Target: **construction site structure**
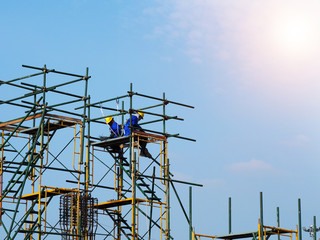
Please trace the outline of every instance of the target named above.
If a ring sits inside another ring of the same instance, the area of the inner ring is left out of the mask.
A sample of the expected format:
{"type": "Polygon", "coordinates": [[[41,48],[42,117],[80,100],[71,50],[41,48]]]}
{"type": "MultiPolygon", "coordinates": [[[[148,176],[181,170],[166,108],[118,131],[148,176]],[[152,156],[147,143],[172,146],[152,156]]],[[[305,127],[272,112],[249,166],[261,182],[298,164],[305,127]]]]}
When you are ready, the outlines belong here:
{"type": "Polygon", "coordinates": [[[170,188],[178,196],[174,183],[179,183],[197,186],[202,185],[173,179],[169,169],[170,165],[167,150],[167,139],[171,137],[191,141],[196,141],[176,134],[168,134],[166,130],[166,120],[184,120],[176,116],[170,116],[166,114],[167,105],[172,105],[189,108],[195,107],[165,99],[165,94],[159,98],[132,91],[132,83],[128,92],[124,95],[91,103],[91,98],[88,92],[88,84],[90,77],[87,69],[85,75],[62,72],[45,67],[36,67],[23,65],[23,67],[37,71],[36,73],[11,80],[0,82],[3,94],[0,104],[3,112],[0,124],[1,137],[0,188],[0,231],[1,239],[56,239],[58,235],[63,239],[173,239],[170,227],[170,188]],[[115,138],[100,138],[95,130],[99,128],[106,132],[105,117],[114,117],[123,127],[125,118],[129,118],[131,133],[115,138]],[[150,121],[142,123],[143,129],[135,130],[132,124],[132,115],[138,110],[149,116],[150,121]],[[140,148],[146,144],[154,157],[141,157],[140,148]],[[141,97],[139,108],[133,107],[133,97],[141,97]],[[144,128],[149,124],[154,125],[159,122],[158,130],[144,128]],[[145,106],[148,100],[155,104],[145,106]],[[102,111],[108,111],[107,115],[102,111]],[[109,102],[112,106],[108,107],[109,102]]]}
{"type": "Polygon", "coordinates": [[[35,239],[94,240],[95,239],[131,240],[154,239],[165,240],[174,239],[171,227],[171,195],[176,198],[183,212],[189,232],[189,239],[226,239],[249,238],[256,240],[266,240],[272,235],[296,237],[298,231],[265,226],[261,215],[257,231],[243,234],[231,234],[231,219],[229,234],[222,236],[197,234],[192,223],[192,186],[200,187],[203,185],[175,179],[170,171],[170,162],[168,156],[168,138],[174,138],[190,141],[195,139],[183,137],[179,133],[169,134],[165,123],[169,120],[184,121],[180,117],[167,115],[170,106],[182,107],[191,109],[195,107],[166,99],[165,92],[161,98],[135,92],[131,83],[129,91],[123,95],[94,102],[88,92],[89,73],[87,68],[85,74],[73,74],[43,67],[22,66],[37,72],[23,77],[0,82],[1,96],[0,105],[2,114],[0,125],[1,137],[0,152],[1,156],[0,169],[0,238],[5,240],[22,239],[28,240],[35,239]],[[117,137],[99,136],[108,131],[105,119],[112,116],[121,127],[122,133],[117,137]],[[175,186],[177,183],[189,185],[189,213],[188,214],[175,186]],[[132,123],[132,116],[138,111],[148,116],[139,129],[135,129],[132,123]],[[146,157],[140,150],[147,146],[151,155],[146,157]],[[123,134],[123,127],[127,123],[131,134],[123,134]]]}

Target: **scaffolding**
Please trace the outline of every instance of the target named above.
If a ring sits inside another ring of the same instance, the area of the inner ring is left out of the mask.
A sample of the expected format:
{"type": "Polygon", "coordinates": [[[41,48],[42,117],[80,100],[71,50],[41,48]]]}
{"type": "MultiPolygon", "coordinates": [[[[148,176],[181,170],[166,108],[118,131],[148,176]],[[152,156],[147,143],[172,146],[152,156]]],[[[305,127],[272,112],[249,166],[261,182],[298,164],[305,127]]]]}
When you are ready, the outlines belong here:
{"type": "Polygon", "coordinates": [[[193,109],[195,107],[166,99],[165,92],[161,98],[135,92],[131,83],[129,91],[123,95],[91,103],[91,97],[88,93],[89,72],[88,67],[83,75],[64,72],[45,67],[36,67],[23,65],[23,67],[36,71],[36,73],[6,81],[0,81],[2,96],[0,106],[3,114],[0,124],[1,137],[0,150],[0,235],[3,240],[22,239],[39,239],[89,240],[98,239],[128,240],[157,239],[165,240],[174,239],[171,228],[171,192],[177,200],[184,214],[189,232],[189,239],[230,239],[251,238],[255,240],[267,240],[274,235],[285,237],[295,238],[301,240],[301,213],[299,201],[299,229],[291,230],[263,225],[262,196],[261,192],[261,204],[260,217],[257,231],[235,234],[231,230],[231,199],[229,199],[229,234],[221,236],[200,234],[195,231],[192,222],[192,186],[202,187],[200,184],[176,180],[170,171],[170,162],[168,156],[168,138],[174,138],[190,141],[196,140],[182,136],[178,133],[171,134],[167,132],[166,122],[170,120],[183,121],[181,117],[168,115],[169,106],[173,106],[193,109]],[[118,137],[99,136],[98,131],[107,132],[107,125],[104,118],[113,117],[123,131],[118,137]],[[176,183],[189,185],[189,213],[188,215],[175,187],[176,183]],[[141,123],[138,130],[133,123],[133,115],[139,112],[145,114],[148,120],[141,123]],[[146,155],[144,151],[147,145],[151,155],[146,155]]]}
{"type": "MultiPolygon", "coordinates": [[[[1,138],[0,187],[0,234],[5,240],[18,239],[56,239],[57,235],[62,239],[130,239],[135,240],[156,238],[162,240],[173,239],[170,226],[170,189],[173,189],[184,212],[184,208],[173,183],[187,184],[193,186],[203,186],[199,184],[175,180],[170,172],[170,164],[168,156],[168,138],[175,138],[191,141],[196,140],[167,132],[165,123],[169,120],[184,121],[180,117],[167,115],[168,105],[190,108],[195,107],[178,102],[167,100],[164,92],[162,98],[155,97],[135,92],[131,84],[128,92],[124,95],[91,103],[91,97],[88,93],[89,72],[87,67],[85,75],[69,73],[43,67],[22,66],[37,73],[7,81],[0,81],[0,87],[8,94],[0,102],[4,114],[0,123],[1,138]],[[114,117],[123,126],[127,117],[130,133],[116,138],[101,138],[93,133],[92,129],[106,128],[105,117],[114,117]],[[150,121],[142,123],[143,128],[135,129],[132,123],[132,117],[138,110],[150,117],[150,121]],[[147,145],[154,157],[147,158],[141,154],[141,148],[147,145]],[[133,98],[141,98],[134,101],[139,103],[139,107],[133,107],[133,98]],[[101,109],[109,113],[104,116],[98,116],[101,109]],[[117,107],[105,106],[116,103],[117,107]],[[153,124],[151,129],[144,127],[153,124]],[[149,100],[152,104],[145,106],[149,100]]],[[[189,226],[192,220],[185,214],[189,226]]]]}

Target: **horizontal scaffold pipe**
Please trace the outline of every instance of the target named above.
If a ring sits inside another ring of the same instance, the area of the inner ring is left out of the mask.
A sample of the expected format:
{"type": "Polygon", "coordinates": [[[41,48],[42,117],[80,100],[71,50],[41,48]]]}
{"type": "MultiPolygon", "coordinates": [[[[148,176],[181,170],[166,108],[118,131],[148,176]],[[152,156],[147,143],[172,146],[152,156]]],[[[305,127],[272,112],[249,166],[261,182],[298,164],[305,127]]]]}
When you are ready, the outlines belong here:
{"type": "Polygon", "coordinates": [[[22,77],[7,81],[2,81],[0,84],[0,85],[2,84],[6,84],[17,81],[22,80],[28,78],[29,78],[40,75],[44,74],[44,72],[39,72],[41,73],[37,73],[35,74],[29,75],[22,77]]]}
{"type": "MultiPolygon", "coordinates": [[[[103,186],[103,185],[92,184],[92,186],[100,188],[111,189],[109,190],[114,190],[114,187],[103,186]]],[[[66,181],[66,182],[71,183],[78,184],[78,183],[77,181],[67,180],[66,181]]],[[[122,191],[128,192],[132,192],[131,190],[127,189],[122,189],[122,191]]],[[[87,183],[80,182],[81,185],[85,185],[87,183]]]]}
{"type": "Polygon", "coordinates": [[[71,84],[84,80],[80,78],[81,79],[76,79],[71,81],[59,84],[51,87],[52,88],[54,89],[59,87],[71,84]]]}
{"type": "Polygon", "coordinates": [[[118,109],[107,107],[100,106],[102,107],[98,106],[91,106],[97,108],[101,108],[105,110],[109,110],[113,111],[122,112],[128,113],[129,112],[121,109],[118,109]]]}
{"type": "MultiPolygon", "coordinates": [[[[92,107],[90,106],[97,107],[96,105],[97,105],[108,102],[119,99],[123,98],[128,97],[128,95],[124,95],[122,96],[121,96],[114,98],[106,100],[100,101],[95,103],[87,104],[86,107],[92,107]]],[[[83,106],[77,108],[74,110],[77,110],[85,107],[83,106]]]]}
{"type": "MultiPolygon", "coordinates": [[[[21,102],[27,104],[34,106],[40,106],[39,103],[30,102],[22,100],[21,102]]],[[[29,107],[30,107],[30,106],[29,105],[29,107]]]]}
{"type": "MultiPolygon", "coordinates": [[[[55,170],[69,172],[77,173],[81,174],[85,173],[83,171],[75,170],[66,169],[62,168],[59,168],[47,166],[36,165],[32,165],[33,167],[37,167],[39,168],[41,167],[42,169],[55,170]]],[[[10,162],[6,161],[5,163],[9,163],[15,165],[26,165],[27,167],[28,163],[10,162]]]]}
{"type": "Polygon", "coordinates": [[[147,122],[139,123],[139,125],[144,125],[158,122],[163,122],[163,119],[157,119],[159,120],[155,120],[147,122]]]}
{"type": "MultiPolygon", "coordinates": [[[[33,108],[30,106],[25,105],[14,103],[9,103],[11,102],[5,104],[21,107],[26,108],[33,108]]],[[[0,105],[2,102],[3,101],[0,101],[0,105]]]]}
{"type": "Polygon", "coordinates": [[[72,234],[68,233],[50,232],[45,231],[31,230],[20,230],[26,233],[31,233],[29,234],[34,233],[42,234],[45,235],[43,234],[50,235],[55,235],[68,236],[83,237],[82,235],[72,234]]]}
{"type": "Polygon", "coordinates": [[[165,118],[166,119],[160,119],[147,122],[139,123],[139,125],[143,125],[159,122],[163,122],[163,120],[167,121],[167,120],[171,119],[176,119],[176,116],[172,117],[169,117],[168,115],[167,119],[165,118]]]}
{"type": "Polygon", "coordinates": [[[186,184],[200,187],[204,187],[203,186],[202,184],[193,183],[184,181],[177,180],[171,179],[173,178],[167,179],[169,178],[164,178],[152,176],[140,174],[139,173],[138,177],[140,176],[148,178],[149,178],[153,179],[152,178],[160,180],[169,181],[175,182],[178,183],[186,184]]]}
{"type": "MultiPolygon", "coordinates": [[[[127,112],[122,112],[124,113],[121,113],[109,115],[104,116],[92,119],[87,119],[87,122],[91,122],[102,123],[97,121],[97,120],[104,119],[104,118],[118,116],[127,114],[127,112]]],[[[105,123],[104,121],[103,123],[105,123]]]]}
{"type": "Polygon", "coordinates": [[[142,108],[138,109],[140,110],[144,110],[154,108],[165,105],[166,104],[163,103],[155,105],[142,108]]]}
{"type": "Polygon", "coordinates": [[[81,96],[69,93],[56,90],[50,90],[53,92],[60,94],[69,96],[82,99],[84,97],[82,96],[81,96]]]}
{"type": "MultiPolygon", "coordinates": [[[[179,118],[176,116],[170,116],[154,113],[145,111],[140,111],[142,112],[146,114],[156,116],[163,117],[165,119],[173,119],[183,121],[185,120],[181,118],[179,118]]],[[[135,111],[139,111],[141,110],[132,110],[135,111]]]]}
{"type": "MultiPolygon", "coordinates": [[[[29,88],[16,84],[10,83],[8,83],[6,84],[14,87],[21,88],[26,90],[33,91],[34,89],[29,88]]],[[[4,82],[0,81],[0,85],[4,82]]]]}
{"type": "Polygon", "coordinates": [[[59,106],[66,105],[74,103],[81,101],[83,100],[81,99],[77,99],[75,100],[69,101],[57,104],[55,104],[47,107],[49,108],[53,108],[59,106]]]}
{"type": "Polygon", "coordinates": [[[147,129],[143,129],[144,131],[158,134],[168,137],[173,137],[185,140],[197,142],[195,141],[197,140],[193,139],[179,136],[179,134],[169,134],[161,132],[151,130],[147,129]]]}
{"type": "Polygon", "coordinates": [[[5,104],[18,100],[26,98],[32,96],[45,92],[42,90],[38,90],[31,93],[28,93],[24,95],[23,96],[8,100],[4,101],[1,101],[0,104],[5,104]]]}
{"type": "Polygon", "coordinates": [[[61,112],[68,114],[75,115],[73,116],[83,117],[83,115],[82,114],[78,114],[73,112],[63,110],[51,107],[48,107],[49,110],[61,112]]]}
{"type": "Polygon", "coordinates": [[[57,71],[54,69],[41,68],[32,66],[24,65],[22,65],[22,67],[29,68],[42,71],[47,73],[51,72],[64,75],[72,76],[77,77],[81,77],[83,80],[87,78],[88,79],[92,77],[90,76],[85,76],[77,74],[68,73],[59,71],[57,71]]]}
{"type": "MultiPolygon", "coordinates": [[[[21,82],[21,85],[23,85],[35,88],[42,89],[42,88],[43,87],[39,86],[36,85],[23,82],[21,82]]],[[[32,91],[35,89],[31,89],[32,91]]]]}
{"type": "Polygon", "coordinates": [[[148,98],[161,101],[165,102],[165,104],[169,103],[181,106],[190,108],[194,109],[194,107],[192,106],[180,103],[168,100],[164,100],[164,99],[151,96],[145,95],[146,94],[141,94],[136,92],[132,92],[128,91],[128,95],[129,94],[135,95],[148,98]]]}
{"type": "Polygon", "coordinates": [[[39,86],[27,83],[23,83],[23,82],[20,84],[24,85],[40,89],[44,90],[43,89],[47,92],[52,91],[59,87],[75,83],[83,80],[81,77],[80,79],[76,79],[71,81],[62,83],[57,85],[46,88],[39,86]]]}

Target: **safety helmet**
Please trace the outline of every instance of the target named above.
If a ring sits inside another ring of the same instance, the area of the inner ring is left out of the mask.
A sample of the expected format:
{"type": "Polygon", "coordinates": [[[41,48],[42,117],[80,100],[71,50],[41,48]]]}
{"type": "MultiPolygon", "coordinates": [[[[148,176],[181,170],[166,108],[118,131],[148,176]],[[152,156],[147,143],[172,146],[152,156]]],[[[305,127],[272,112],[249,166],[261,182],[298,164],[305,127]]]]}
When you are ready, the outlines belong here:
{"type": "Polygon", "coordinates": [[[108,125],[113,119],[113,117],[106,117],[105,120],[108,125]]]}
{"type": "Polygon", "coordinates": [[[138,114],[141,116],[142,120],[144,116],[144,113],[138,110],[138,114]]]}

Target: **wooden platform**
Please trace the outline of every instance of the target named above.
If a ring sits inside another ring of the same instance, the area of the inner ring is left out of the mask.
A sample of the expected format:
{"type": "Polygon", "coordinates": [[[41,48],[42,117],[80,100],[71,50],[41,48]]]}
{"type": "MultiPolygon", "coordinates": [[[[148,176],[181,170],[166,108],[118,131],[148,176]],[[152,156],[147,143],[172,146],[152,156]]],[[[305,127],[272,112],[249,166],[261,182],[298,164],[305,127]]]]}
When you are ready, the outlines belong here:
{"type": "MultiPolygon", "coordinates": [[[[126,136],[123,136],[109,139],[101,141],[91,143],[91,146],[94,146],[106,148],[109,146],[119,145],[124,144],[126,144],[130,142],[130,135],[126,136]]],[[[133,137],[134,135],[134,141],[136,141],[138,137],[143,137],[153,139],[160,141],[166,141],[166,137],[165,136],[152,134],[139,131],[134,131],[132,134],[133,137]]]]}
{"type": "MultiPolygon", "coordinates": [[[[58,122],[56,122],[50,123],[44,126],[44,132],[48,133],[48,132],[64,128],[69,127],[75,125],[75,123],[74,122],[60,121],[58,122]]],[[[36,134],[39,128],[39,126],[36,127],[28,128],[20,131],[20,133],[29,134],[31,135],[36,134]]]]}
{"type": "MultiPolygon", "coordinates": [[[[53,188],[55,189],[50,189],[46,191],[47,197],[53,196],[66,194],[72,192],[76,191],[73,189],[57,188],[53,188]]],[[[22,196],[21,199],[30,200],[34,200],[38,198],[39,198],[39,192],[35,193],[33,193],[25,195],[22,196]]],[[[44,198],[45,196],[45,192],[41,194],[41,198],[44,198]]]]}
{"type": "MultiPolygon", "coordinates": [[[[259,233],[258,231],[254,231],[252,232],[248,232],[235,234],[231,234],[220,236],[216,236],[217,239],[232,239],[251,238],[258,238],[259,233]]],[[[264,234],[265,234],[268,236],[274,235],[281,234],[281,235],[286,234],[296,233],[297,235],[297,231],[296,231],[285,229],[275,227],[263,226],[268,229],[270,230],[266,230],[264,234]]]]}
{"type": "Polygon", "coordinates": [[[216,236],[217,239],[233,239],[250,238],[257,237],[258,235],[258,231],[253,231],[255,232],[248,232],[235,234],[231,234],[219,236],[216,236]]]}
{"type": "MultiPolygon", "coordinates": [[[[128,199],[115,200],[107,202],[101,203],[94,205],[95,208],[99,209],[103,209],[115,207],[119,206],[128,205],[132,204],[132,198],[128,198],[128,199]]],[[[144,199],[140,199],[138,198],[137,197],[136,202],[148,202],[148,200],[144,199]]]]}
{"type": "MultiPolygon", "coordinates": [[[[57,122],[51,123],[50,122],[49,129],[50,130],[55,130],[62,126],[65,127],[71,126],[75,124],[80,124],[82,120],[78,119],[64,116],[46,113],[44,118],[56,121],[57,122]],[[57,125],[55,126],[50,126],[52,125],[57,125]]],[[[5,122],[0,123],[0,129],[6,130],[8,131],[12,131],[17,127],[14,127],[24,119],[22,118],[17,118],[19,119],[12,120],[5,122]]],[[[17,131],[17,132],[21,132],[29,134],[34,134],[34,132],[36,132],[35,128],[30,128],[20,127],[17,131]]],[[[41,113],[27,117],[24,121],[25,122],[26,122],[33,119],[37,119],[42,117],[41,113]]]]}
{"type": "Polygon", "coordinates": [[[91,146],[94,146],[106,148],[109,146],[111,146],[123,144],[128,143],[130,140],[130,136],[125,136],[121,137],[113,138],[97,142],[93,142],[92,141],[91,146]]]}

